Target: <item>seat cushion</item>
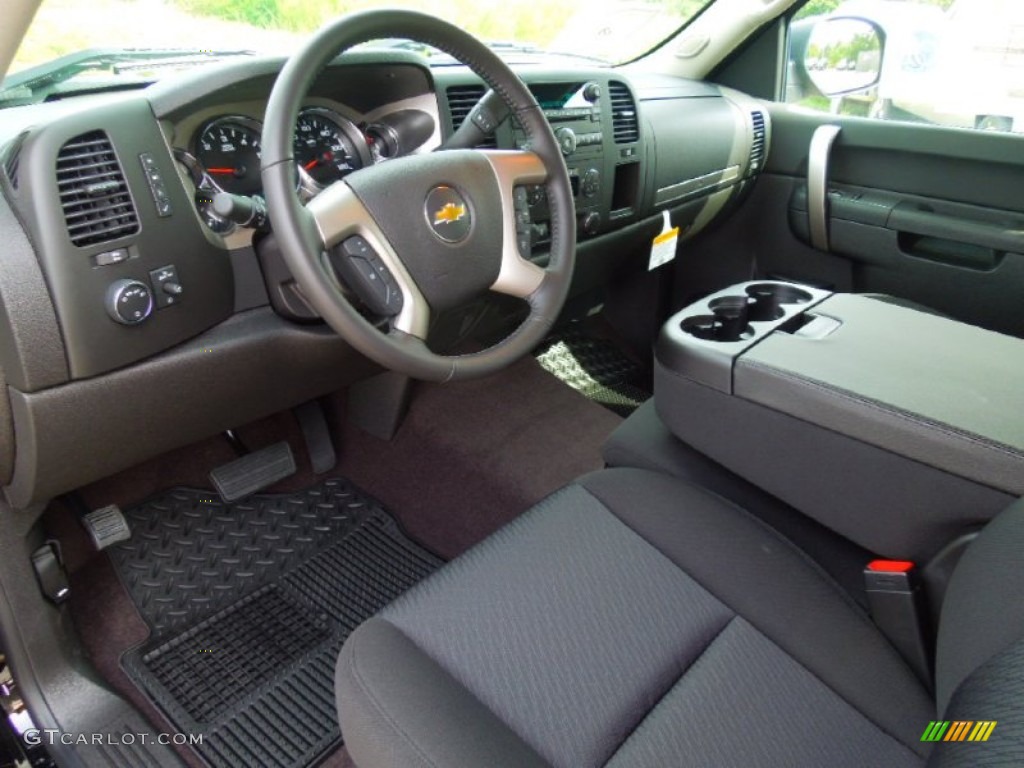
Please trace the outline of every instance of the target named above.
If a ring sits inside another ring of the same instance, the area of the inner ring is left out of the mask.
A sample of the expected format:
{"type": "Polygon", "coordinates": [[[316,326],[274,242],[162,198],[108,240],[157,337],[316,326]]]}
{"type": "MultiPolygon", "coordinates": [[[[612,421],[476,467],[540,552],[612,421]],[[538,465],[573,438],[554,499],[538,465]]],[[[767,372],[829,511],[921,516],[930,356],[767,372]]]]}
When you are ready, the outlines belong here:
{"type": "Polygon", "coordinates": [[[417,586],[351,635],[339,659],[336,684],[342,733],[359,766],[469,765],[636,766],[693,765],[919,765],[927,751],[918,738],[935,712],[929,695],[864,614],[816,565],[764,524],[723,499],[680,480],[642,470],[620,469],[597,472],[562,490],[417,586]]]}
{"type": "Polygon", "coordinates": [[[652,397],[620,424],[604,443],[602,453],[606,466],[647,469],[671,475],[709,490],[731,501],[765,522],[788,539],[820,565],[852,597],[867,605],[863,574],[864,564],[873,558],[869,552],[759,488],[677,438],[661,420],[652,397]]]}

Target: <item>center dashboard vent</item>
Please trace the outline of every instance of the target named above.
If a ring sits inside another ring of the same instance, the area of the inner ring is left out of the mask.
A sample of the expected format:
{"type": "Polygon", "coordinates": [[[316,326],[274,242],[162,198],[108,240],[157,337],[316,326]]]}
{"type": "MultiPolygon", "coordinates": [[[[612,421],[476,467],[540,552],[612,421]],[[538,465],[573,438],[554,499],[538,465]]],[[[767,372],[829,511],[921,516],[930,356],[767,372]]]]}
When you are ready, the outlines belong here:
{"type": "Polygon", "coordinates": [[[748,170],[752,174],[759,172],[763,165],[766,153],[766,126],[764,114],[758,110],[751,113],[752,127],[752,140],[748,170]]]}
{"type": "Polygon", "coordinates": [[[637,142],[639,136],[638,117],[635,103],[628,87],[624,83],[612,80],[609,84],[609,94],[612,110],[612,121],[614,141],[618,144],[637,142]]]}
{"type": "Polygon", "coordinates": [[[76,137],[65,143],[57,155],[56,175],[60,199],[70,239],[74,245],[81,247],[105,242],[138,232],[139,228],[138,216],[122,170],[110,141],[105,132],[97,130],[76,137]]]}
{"type": "MultiPolygon", "coordinates": [[[[453,130],[458,130],[473,108],[485,94],[486,90],[483,85],[461,85],[459,86],[450,86],[446,92],[453,130]]],[[[478,148],[497,148],[495,137],[491,136],[478,144],[478,148]]]]}

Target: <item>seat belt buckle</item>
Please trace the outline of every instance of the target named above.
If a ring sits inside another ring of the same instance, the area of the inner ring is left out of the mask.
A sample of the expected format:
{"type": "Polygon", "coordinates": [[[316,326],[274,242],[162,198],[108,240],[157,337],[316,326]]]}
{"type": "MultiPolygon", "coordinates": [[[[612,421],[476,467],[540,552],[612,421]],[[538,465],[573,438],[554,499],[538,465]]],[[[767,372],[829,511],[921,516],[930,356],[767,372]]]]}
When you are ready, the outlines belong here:
{"type": "Polygon", "coordinates": [[[866,590],[871,616],[874,622],[917,675],[930,689],[932,685],[931,653],[925,630],[926,624],[925,606],[916,568],[912,562],[879,559],[869,562],[864,572],[866,590]]]}

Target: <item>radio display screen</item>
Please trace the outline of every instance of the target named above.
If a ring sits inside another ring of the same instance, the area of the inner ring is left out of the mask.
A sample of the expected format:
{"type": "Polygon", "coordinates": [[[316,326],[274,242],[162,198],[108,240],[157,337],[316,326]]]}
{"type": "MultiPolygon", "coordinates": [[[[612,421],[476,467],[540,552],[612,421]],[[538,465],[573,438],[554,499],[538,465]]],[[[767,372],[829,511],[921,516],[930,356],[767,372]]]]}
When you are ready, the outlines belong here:
{"type": "Polygon", "coordinates": [[[589,107],[590,105],[582,95],[583,83],[546,83],[542,84],[529,84],[530,90],[543,110],[552,110],[579,107],[589,107]]]}

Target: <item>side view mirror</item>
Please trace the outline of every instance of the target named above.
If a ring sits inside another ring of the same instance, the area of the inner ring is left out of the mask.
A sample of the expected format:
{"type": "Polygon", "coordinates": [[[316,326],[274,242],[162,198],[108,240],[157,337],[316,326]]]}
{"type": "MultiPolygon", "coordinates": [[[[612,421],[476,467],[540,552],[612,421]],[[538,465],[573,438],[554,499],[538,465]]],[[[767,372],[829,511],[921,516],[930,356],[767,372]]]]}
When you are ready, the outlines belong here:
{"type": "Polygon", "coordinates": [[[811,29],[804,56],[804,67],[808,77],[822,95],[831,97],[858,92],[869,88],[878,82],[881,74],[885,39],[885,33],[877,24],[866,19],[851,17],[832,17],[817,22],[811,29]]]}

